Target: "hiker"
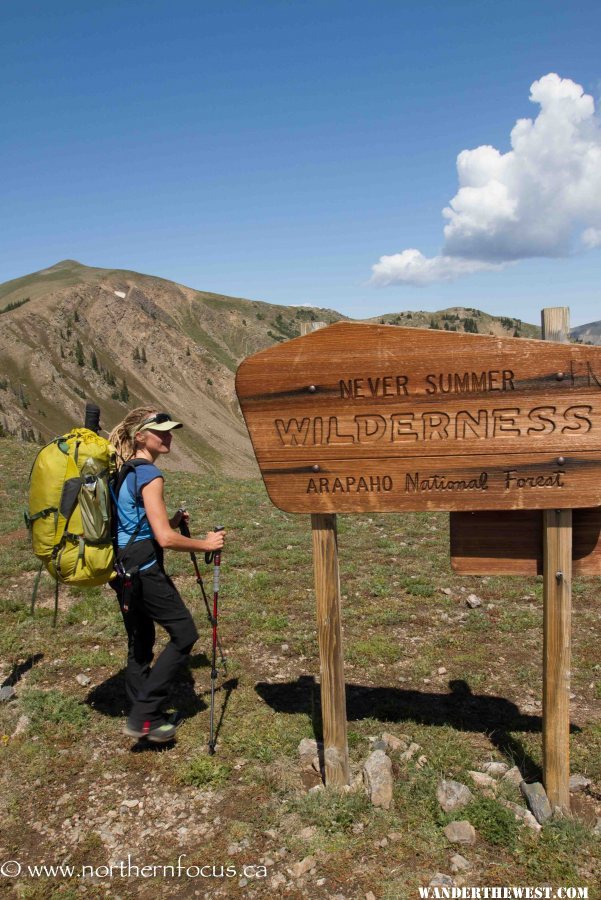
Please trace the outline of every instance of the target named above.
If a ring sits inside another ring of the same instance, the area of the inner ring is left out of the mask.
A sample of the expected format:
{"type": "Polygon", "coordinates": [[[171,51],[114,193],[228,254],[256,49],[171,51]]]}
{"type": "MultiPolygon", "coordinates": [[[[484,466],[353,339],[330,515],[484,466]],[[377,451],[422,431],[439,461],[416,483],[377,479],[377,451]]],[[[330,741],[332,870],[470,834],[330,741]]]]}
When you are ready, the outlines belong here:
{"type": "Polygon", "coordinates": [[[188,514],[179,510],[169,519],[163,495],[164,476],[155,463],[160,456],[169,453],[174,430],[183,427],[166,412],[157,412],[155,408],[140,407],[133,410],[111,432],[109,439],[117,451],[117,464],[120,470],[116,486],[116,556],[118,576],[111,584],[116,590],[128,638],[128,652],[126,674],[126,690],[130,708],[124,733],[135,738],[147,737],[152,742],[160,743],[174,739],[176,727],[166,719],[162,710],[179,667],[187,660],[198,635],[193,619],[163,565],[163,550],[168,549],[184,552],[210,552],[222,549],[225,532],[209,532],[204,539],[187,538],[175,530],[183,519],[187,522],[188,514]],[[170,640],[152,666],[156,622],[168,632],[170,640]]]}

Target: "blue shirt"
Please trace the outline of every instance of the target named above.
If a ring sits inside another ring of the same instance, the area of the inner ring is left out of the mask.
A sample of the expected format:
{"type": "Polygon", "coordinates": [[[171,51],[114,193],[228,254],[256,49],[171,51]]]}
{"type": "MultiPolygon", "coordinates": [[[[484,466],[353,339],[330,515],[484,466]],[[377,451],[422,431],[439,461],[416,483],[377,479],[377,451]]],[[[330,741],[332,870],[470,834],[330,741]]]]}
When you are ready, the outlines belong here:
{"type": "MultiPolygon", "coordinates": [[[[133,543],[154,537],[148,520],[145,514],[141,491],[144,486],[157,478],[163,477],[159,468],[151,463],[141,465],[137,465],[134,470],[128,473],[120,489],[117,506],[118,520],[117,541],[120,548],[125,547],[140,522],[140,526],[133,543]]],[[[141,569],[145,569],[153,565],[157,559],[153,559],[141,569]]]]}

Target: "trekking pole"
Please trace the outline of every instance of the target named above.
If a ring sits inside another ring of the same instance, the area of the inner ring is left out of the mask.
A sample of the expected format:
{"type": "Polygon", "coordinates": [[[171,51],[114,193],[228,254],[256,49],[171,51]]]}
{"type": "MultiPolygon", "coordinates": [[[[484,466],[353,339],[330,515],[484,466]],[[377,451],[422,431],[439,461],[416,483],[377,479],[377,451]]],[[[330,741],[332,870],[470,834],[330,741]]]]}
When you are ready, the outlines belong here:
{"type": "MultiPolygon", "coordinates": [[[[213,561],[214,566],[213,583],[212,652],[211,689],[210,724],[209,755],[214,755],[216,742],[214,732],[214,711],[215,689],[217,676],[216,663],[216,650],[218,642],[217,630],[218,614],[218,603],[221,557],[221,549],[210,553],[205,553],[205,560],[207,564],[213,561]]],[[[219,525],[214,528],[215,532],[223,531],[224,526],[219,525]]]]}
{"type": "MultiPolygon", "coordinates": [[[[199,585],[205,606],[209,623],[213,626],[213,615],[210,608],[203,581],[199,568],[196,553],[192,550],[189,555],[193,564],[197,584],[199,585]]],[[[186,521],[182,518],[179,525],[179,529],[181,534],[186,537],[190,537],[190,531],[186,521]]],[[[217,638],[217,646],[219,650],[221,662],[225,673],[227,673],[227,663],[218,636],[217,638]]],[[[183,501],[179,507],[178,511],[182,512],[186,512],[186,505],[183,501]]],[[[208,565],[212,560],[207,560],[208,565]]]]}

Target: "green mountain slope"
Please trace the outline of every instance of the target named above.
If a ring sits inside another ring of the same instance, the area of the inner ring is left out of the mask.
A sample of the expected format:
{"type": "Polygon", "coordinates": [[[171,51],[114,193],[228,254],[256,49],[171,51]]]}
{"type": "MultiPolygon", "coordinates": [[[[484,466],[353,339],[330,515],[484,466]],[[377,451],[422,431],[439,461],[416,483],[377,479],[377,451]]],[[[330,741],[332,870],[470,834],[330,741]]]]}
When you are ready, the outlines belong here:
{"type": "MultiPolygon", "coordinates": [[[[109,429],[133,406],[151,403],[187,423],[175,442],[170,464],[175,468],[243,476],[257,472],[253,454],[235,395],[233,375],[242,359],[277,342],[299,336],[303,322],[318,321],[329,323],[346,318],[333,310],[308,307],[288,307],[199,291],[164,279],[129,271],[89,267],[68,259],[51,267],[0,285],[0,431],[41,443],[82,420],[86,399],[101,406],[103,426],[109,429]]],[[[369,320],[410,327],[433,327],[490,334],[537,337],[540,330],[514,319],[496,318],[478,310],[457,308],[434,313],[406,312],[382,316],[369,320]]]]}

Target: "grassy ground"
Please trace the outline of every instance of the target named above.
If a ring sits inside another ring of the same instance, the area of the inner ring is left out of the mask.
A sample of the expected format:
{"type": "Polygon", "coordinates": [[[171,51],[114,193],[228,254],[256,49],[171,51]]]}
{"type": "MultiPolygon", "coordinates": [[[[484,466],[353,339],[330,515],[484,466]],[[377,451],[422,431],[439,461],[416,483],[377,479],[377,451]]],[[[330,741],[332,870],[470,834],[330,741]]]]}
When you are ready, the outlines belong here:
{"type": "MultiPolygon", "coordinates": [[[[338,517],[350,749],[354,777],[370,751],[371,740],[385,731],[417,742],[421,749],[409,762],[392,753],[395,776],[394,803],[389,811],[372,808],[362,791],[308,793],[320,778],[300,768],[297,747],[302,737],[320,737],[318,670],[309,517],[286,515],[272,507],[260,482],[211,481],[186,474],[169,474],[166,487],[171,508],[185,498],[197,529],[225,522],[230,532],[222,570],[221,641],[229,663],[217,694],[218,752],[208,757],[210,631],[186,555],[171,554],[167,565],[202,631],[188,671],[183,673],[172,701],[187,715],[176,745],[152,751],[122,736],[124,633],[111,589],[62,591],[58,628],[52,629],[53,584],[44,575],[36,617],[28,615],[35,565],[21,521],[25,484],[34,449],[0,439],[0,544],[1,590],[0,681],[15,685],[16,698],[0,704],[0,862],[117,866],[119,862],[155,866],[199,866],[236,867],[236,877],[153,876],[107,877],[102,869],[94,878],[3,877],[0,889],[18,897],[285,896],[290,897],[415,898],[437,872],[450,873],[450,859],[456,850],[442,832],[448,821],[435,799],[441,775],[470,783],[467,773],[491,758],[519,765],[526,776],[540,775],[542,612],[540,579],[459,577],[451,574],[448,556],[448,516],[439,514],[338,517]],[[243,864],[265,866],[266,877],[244,877],[243,864]],[[464,601],[474,591],[484,602],[471,611],[464,601]],[[309,856],[306,875],[293,867],[309,856]],[[82,674],[91,679],[85,687],[76,680],[82,674]]],[[[454,818],[469,818],[479,832],[475,846],[460,850],[472,866],[458,883],[472,886],[515,885],[589,886],[589,897],[596,897],[601,842],[589,829],[601,799],[601,683],[598,581],[592,578],[574,583],[571,770],[592,778],[592,795],[575,805],[580,817],[546,825],[540,835],[519,827],[503,806],[473,789],[476,800],[454,818]]],[[[500,795],[521,803],[517,788],[506,786],[500,795]]]]}

